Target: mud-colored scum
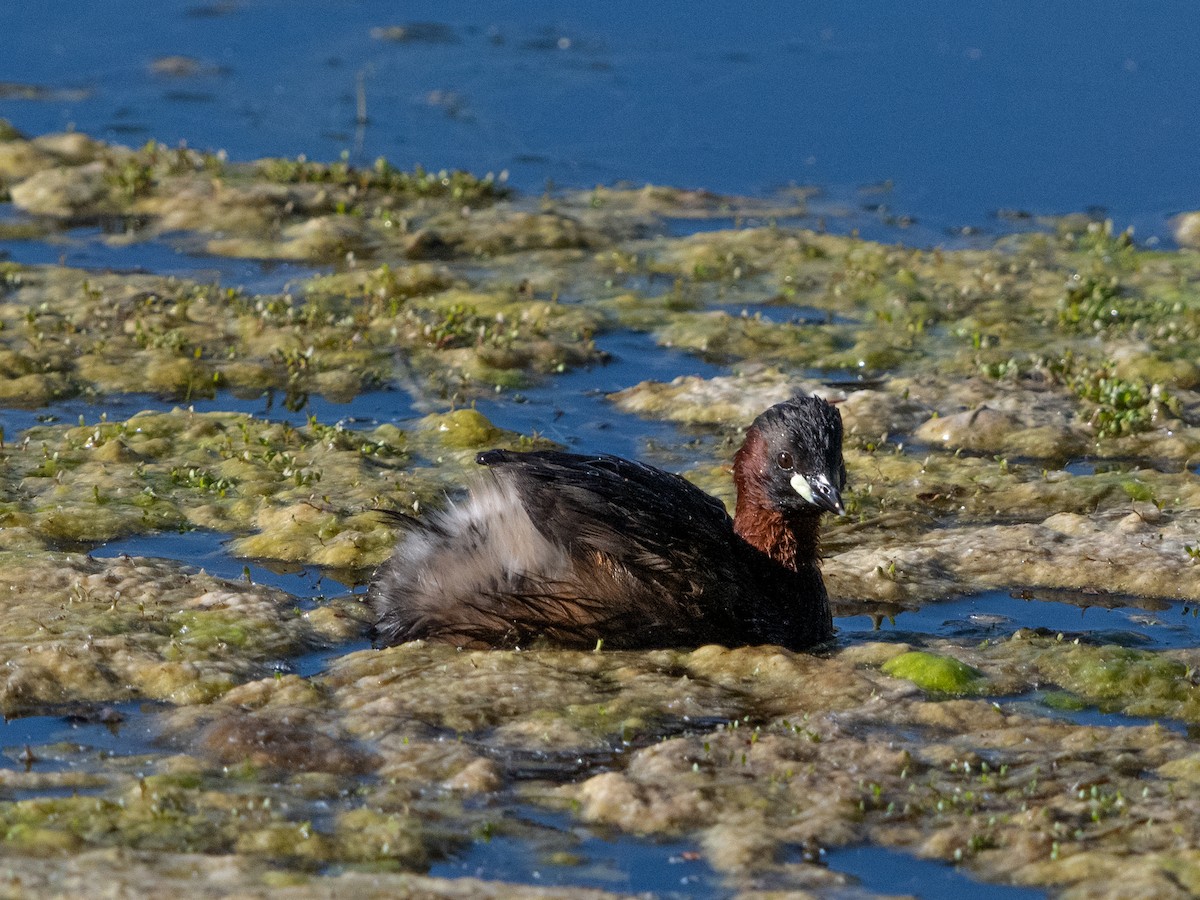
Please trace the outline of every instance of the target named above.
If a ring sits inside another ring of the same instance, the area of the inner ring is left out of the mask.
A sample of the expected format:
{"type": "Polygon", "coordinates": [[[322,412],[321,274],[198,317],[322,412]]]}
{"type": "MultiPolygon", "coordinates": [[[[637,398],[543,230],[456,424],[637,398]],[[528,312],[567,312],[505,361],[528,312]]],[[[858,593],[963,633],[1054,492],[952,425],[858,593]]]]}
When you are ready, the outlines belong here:
{"type": "Polygon", "coordinates": [[[1200,892],[1200,650],[1009,626],[980,643],[931,636],[876,642],[847,637],[815,655],[756,648],[642,652],[466,652],[420,645],[361,650],[369,623],[359,595],[311,601],[167,560],[88,558],[97,543],[132,535],[206,528],[228,536],[233,555],[369,573],[397,536],[382,508],[420,515],[470,478],[478,448],[545,446],[545,440],[496,428],[471,401],[553,383],[559,372],[602,363],[604,337],[629,329],[723,366],[720,376],[634,384],[607,399],[615,413],[677,423],[689,478],[730,502],[729,458],[753,415],[799,388],[837,400],[847,429],[848,513],[825,527],[825,571],[838,614],[893,615],[980,590],[1066,589],[1183,616],[1200,597],[1200,255],[1144,249],[1109,223],[1071,216],[974,248],[924,250],[805,230],[806,195],[754,200],[654,187],[521,197],[492,177],[284,159],[248,163],[152,144],[133,151],[71,133],[30,139],[0,127],[0,192],[18,214],[0,225],[6,240],[52,240],[76,225],[102,223],[114,244],[164,240],[187,252],[296,261],[313,268],[276,294],[174,278],[0,262],[0,403],[48,413],[46,423],[0,434],[0,707],[10,717],[118,708],[157,730],[156,743],[105,755],[66,742],[7,746],[0,781],[0,880],[15,894],[68,895],[102,879],[118,893],[207,890],[192,872],[219,873],[220,891],[305,897],[345,889],[442,896],[554,894],[549,890],[419,874],[471,840],[500,834],[542,848],[546,865],[569,866],[572,847],[513,813],[530,805],[629,833],[688,838],[731,892],[765,885],[823,891],[848,878],[811,862],[815,849],[866,841],[964,866],[975,877],[1062,890],[1064,896],[1183,896],[1200,892]],[[294,411],[318,395],[336,401],[404,390],[415,408],[410,420],[362,428],[313,416],[303,425],[190,407],[271,392],[294,411]],[[59,402],[96,399],[96,414],[62,421],[59,402]],[[122,397],[147,411],[103,416],[104,397],[122,397]],[[313,676],[299,662],[316,650],[331,657],[313,676]]]}

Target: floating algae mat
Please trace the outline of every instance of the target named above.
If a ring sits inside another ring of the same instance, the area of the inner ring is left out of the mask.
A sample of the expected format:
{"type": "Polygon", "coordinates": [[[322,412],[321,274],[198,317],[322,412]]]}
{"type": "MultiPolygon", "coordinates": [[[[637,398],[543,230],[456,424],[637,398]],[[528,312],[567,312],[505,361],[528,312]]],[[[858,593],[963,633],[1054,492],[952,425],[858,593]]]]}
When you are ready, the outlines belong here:
{"type": "Polygon", "coordinates": [[[239,163],[185,149],[115,147],[76,133],[29,138],[0,129],[0,225],[28,263],[0,262],[0,710],[7,718],[0,779],[0,874],[9,893],[76,895],[102,880],[116,892],[482,895],[650,893],[721,896],[767,889],[818,893],[971,891],[998,896],[1182,896],[1200,891],[1200,633],[1200,256],[1143,248],[1108,223],[1079,215],[1035,223],[990,245],[926,250],[804,230],[804,197],[742,198],[654,187],[518,196],[496,180],[456,173],[278,159],[239,163]],[[730,458],[752,416],[798,389],[836,400],[846,425],[847,515],[825,522],[823,551],[839,639],[815,653],[709,647],[641,652],[469,652],[418,644],[375,650],[361,588],[397,538],[386,509],[418,515],[457,496],[486,446],[613,451],[657,461],[731,503],[730,458]]]}

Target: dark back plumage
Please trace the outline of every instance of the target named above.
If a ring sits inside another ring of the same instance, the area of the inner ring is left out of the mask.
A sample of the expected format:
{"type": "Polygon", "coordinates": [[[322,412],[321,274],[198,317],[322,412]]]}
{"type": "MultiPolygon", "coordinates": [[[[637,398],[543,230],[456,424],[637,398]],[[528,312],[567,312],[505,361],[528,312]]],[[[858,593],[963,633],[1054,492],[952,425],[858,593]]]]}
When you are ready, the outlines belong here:
{"type": "MultiPolygon", "coordinates": [[[[588,456],[556,452],[517,453],[491,449],[476,458],[488,470],[467,499],[419,521],[412,519],[392,558],[379,569],[371,589],[380,641],[390,644],[423,637],[473,647],[523,646],[540,637],[564,646],[591,647],[601,640],[609,648],[764,643],[803,648],[830,637],[832,630],[827,598],[815,556],[783,562],[742,538],[722,504],[682,478],[641,463],[607,455],[588,456]]],[[[782,431],[807,437],[826,464],[840,469],[841,419],[828,403],[806,400],[760,430],[761,416],[747,434],[747,445],[782,431]],[[827,434],[829,411],[836,420],[836,439],[827,434]]],[[[819,508],[791,516],[802,529],[815,529],[819,508]]],[[[795,454],[815,455],[796,444],[795,454]]],[[[773,474],[736,474],[757,479],[773,474]]]]}

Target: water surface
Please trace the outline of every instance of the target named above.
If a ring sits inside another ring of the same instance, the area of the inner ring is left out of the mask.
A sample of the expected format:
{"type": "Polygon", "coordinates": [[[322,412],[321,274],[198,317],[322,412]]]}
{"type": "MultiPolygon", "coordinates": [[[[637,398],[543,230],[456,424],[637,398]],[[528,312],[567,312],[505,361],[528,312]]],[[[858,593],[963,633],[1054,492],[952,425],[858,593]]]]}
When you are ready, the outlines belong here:
{"type": "Polygon", "coordinates": [[[1200,17],[1183,1],[1138,8],[1106,0],[1081,8],[1024,1],[991,11],[942,0],[916,9],[885,3],[765,3],[729,16],[722,4],[706,2],[678,8],[619,2],[591,9],[572,3],[417,3],[394,9],[358,0],[210,4],[179,0],[154,4],[51,0],[9,8],[0,80],[42,89],[0,93],[0,115],[33,134],[70,127],[135,145],[150,139],[227,151],[233,159],[303,154],[315,159],[387,157],[398,163],[510,172],[516,186],[537,192],[547,182],[585,187],[630,179],[752,194],[799,182],[826,187],[832,201],[867,210],[863,225],[901,219],[924,242],[966,225],[994,228],[997,209],[1057,213],[1100,206],[1144,236],[1165,234],[1165,215],[1198,205],[1191,152],[1200,142],[1200,118],[1190,114],[1186,87],[1200,76],[1200,17]],[[367,118],[360,124],[360,84],[367,118]]]}

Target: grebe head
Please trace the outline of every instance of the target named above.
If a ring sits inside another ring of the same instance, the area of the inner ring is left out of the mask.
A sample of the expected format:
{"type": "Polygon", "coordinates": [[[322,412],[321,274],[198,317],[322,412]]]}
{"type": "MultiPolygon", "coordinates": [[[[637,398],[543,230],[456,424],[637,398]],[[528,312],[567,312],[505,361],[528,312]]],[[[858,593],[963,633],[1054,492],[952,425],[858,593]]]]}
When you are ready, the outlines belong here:
{"type": "Polygon", "coordinates": [[[747,433],[746,443],[735,459],[735,474],[740,496],[748,490],[762,503],[788,518],[828,511],[839,515],[845,511],[841,496],[846,479],[842,450],[843,429],[840,414],[834,406],[817,397],[797,396],[791,400],[775,405],[758,416],[747,433]]]}

